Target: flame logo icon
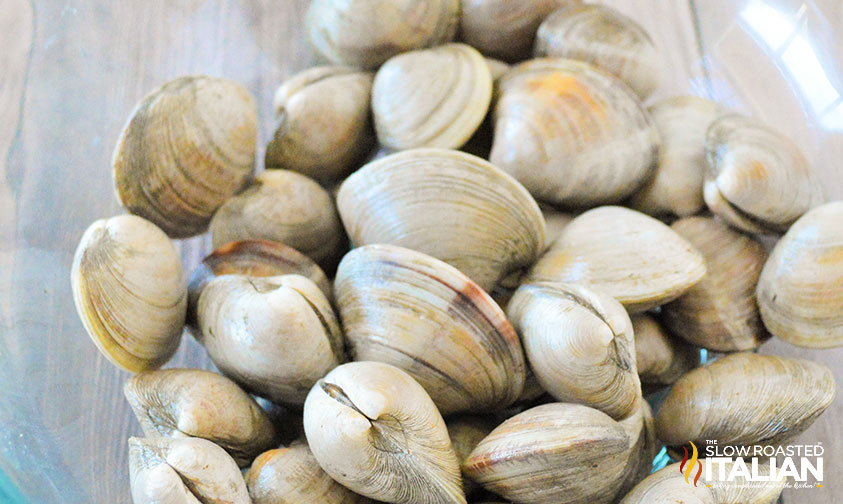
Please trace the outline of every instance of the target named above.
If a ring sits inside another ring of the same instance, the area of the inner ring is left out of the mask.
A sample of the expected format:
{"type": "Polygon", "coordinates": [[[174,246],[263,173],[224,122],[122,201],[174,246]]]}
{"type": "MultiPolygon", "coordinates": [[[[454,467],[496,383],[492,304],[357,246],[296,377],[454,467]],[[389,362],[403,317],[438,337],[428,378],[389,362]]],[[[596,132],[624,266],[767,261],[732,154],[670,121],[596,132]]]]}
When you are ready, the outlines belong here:
{"type": "Polygon", "coordinates": [[[702,472],[702,464],[698,460],[698,451],[693,442],[689,442],[692,447],[692,454],[689,461],[688,451],[686,447],[683,446],[684,456],[679,469],[681,474],[684,474],[685,482],[690,484],[689,478],[694,468],[698,466],[697,474],[693,480],[693,485],[696,487],[702,472]],[[687,468],[685,467],[687,462],[687,468]]]}

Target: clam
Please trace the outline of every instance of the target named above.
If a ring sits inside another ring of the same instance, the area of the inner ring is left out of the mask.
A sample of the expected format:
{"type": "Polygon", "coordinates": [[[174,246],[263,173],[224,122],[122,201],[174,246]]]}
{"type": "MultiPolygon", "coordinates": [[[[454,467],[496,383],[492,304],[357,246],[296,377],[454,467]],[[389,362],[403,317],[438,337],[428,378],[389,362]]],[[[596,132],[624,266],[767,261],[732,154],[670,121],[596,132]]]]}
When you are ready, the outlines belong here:
{"type": "Polygon", "coordinates": [[[632,90],[615,77],[587,63],[562,59],[539,59],[520,64],[499,81],[499,97],[494,108],[495,133],[490,161],[519,180],[537,199],[568,208],[587,208],[602,204],[620,202],[639,188],[653,174],[659,139],[655,124],[632,90]]]}
{"type": "Polygon", "coordinates": [[[757,298],[763,323],[772,334],[795,345],[812,348],[826,348],[843,346],[843,202],[838,201],[826,204],[810,211],[797,221],[775,247],[763,268],[757,288],[757,298]]]}
{"type": "Polygon", "coordinates": [[[477,485],[469,478],[465,472],[465,464],[466,460],[470,454],[479,443],[483,439],[490,433],[494,425],[490,418],[464,415],[450,418],[446,423],[451,443],[457,457],[461,470],[464,493],[469,496],[473,491],[477,489],[477,485]]]}
{"type": "Polygon", "coordinates": [[[124,393],[147,437],[197,437],[207,439],[224,448],[240,466],[248,466],[254,457],[277,443],[275,430],[267,415],[253,399],[231,380],[213,372],[195,369],[169,369],[142,372],[129,379],[124,386],[124,393]]]}
{"type": "Polygon", "coordinates": [[[581,0],[523,0],[516,2],[509,0],[461,0],[460,36],[462,40],[489,56],[508,61],[518,61],[529,57],[539,25],[550,14],[559,7],[579,4],[581,0]]]}
{"type": "Polygon", "coordinates": [[[703,198],[703,179],[707,169],[706,148],[706,135],[709,127],[719,116],[723,115],[723,109],[717,104],[703,98],[692,96],[679,96],[662,101],[652,106],[649,110],[660,134],[661,141],[656,172],[633,196],[629,203],[633,208],[652,215],[676,215],[682,217],[697,214],[706,207],[703,198]]]}
{"type": "MultiPolygon", "coordinates": [[[[787,478],[771,481],[756,479],[749,481],[739,473],[734,480],[726,483],[715,480],[706,485],[705,471],[701,472],[698,485],[693,482],[697,472],[702,468],[702,462],[698,461],[699,466],[693,469],[687,482],[681,464],[677,462],[654,473],[641,482],[621,500],[619,504],[674,504],[680,502],[690,504],[773,504],[777,501],[787,482],[787,478]]],[[[761,478],[770,475],[769,464],[758,464],[757,473],[761,478]]],[[[723,462],[727,474],[731,474],[734,462],[723,462]]]]}
{"type": "Polygon", "coordinates": [[[304,408],[304,425],[308,443],[321,467],[336,481],[355,492],[374,499],[400,504],[465,504],[458,461],[449,439],[445,423],[433,402],[425,391],[410,375],[391,365],[375,362],[352,362],[335,368],[316,384],[308,395],[304,408]]]}
{"type": "Polygon", "coordinates": [[[340,188],[337,199],[339,212],[352,243],[357,246],[373,243],[388,243],[420,251],[444,261],[461,270],[484,289],[489,290],[508,273],[528,266],[533,263],[544,246],[545,228],[541,213],[535,201],[520,184],[488,162],[469,154],[441,149],[415,149],[391,155],[370,163],[351,175],[340,188]]]}
{"type": "Polygon", "coordinates": [[[705,262],[701,254],[686,240],[661,222],[636,211],[619,207],[600,207],[581,214],[566,227],[562,234],[533,268],[530,274],[531,281],[547,281],[583,284],[604,292],[621,302],[630,313],[639,313],[677,298],[703,278],[706,272],[705,262]]]}
{"type": "Polygon", "coordinates": [[[595,4],[580,4],[560,8],[547,17],[537,31],[534,53],[537,57],[555,57],[586,61],[621,79],[644,100],[658,87],[661,64],[660,55],[648,33],[638,23],[611,7],[595,4]]]}
{"type": "Polygon", "coordinates": [[[241,472],[234,460],[221,448],[210,441],[199,438],[139,438],[133,437],[128,440],[131,493],[135,504],[197,504],[201,503],[226,504],[250,504],[250,498],[241,472]]]}
{"type": "Polygon", "coordinates": [[[345,245],[341,225],[331,195],[312,179],[293,171],[285,170],[268,170],[257,176],[253,184],[242,193],[226,201],[214,216],[210,225],[213,247],[218,248],[230,242],[251,239],[264,239],[283,243],[306,255],[324,267],[330,266],[345,245]]]}
{"type": "Polygon", "coordinates": [[[634,335],[637,367],[641,382],[647,384],[671,384],[699,364],[700,355],[698,350],[680,339],[669,334],[652,316],[645,314],[639,314],[631,317],[634,335]]]}
{"type": "Polygon", "coordinates": [[[489,68],[491,77],[494,83],[511,69],[509,64],[503,61],[493,58],[486,57],[485,60],[489,68]]]}
{"type": "Polygon", "coordinates": [[[212,279],[204,288],[198,301],[198,321],[201,334],[199,339],[220,371],[251,392],[285,405],[300,406],[314,383],[331,369],[343,361],[342,333],[329,301],[313,282],[299,275],[287,275],[272,277],[250,277],[238,275],[225,275],[212,279]]]}
{"type": "Polygon", "coordinates": [[[453,39],[457,31],[459,19],[459,0],[314,0],[310,5],[306,15],[305,28],[309,41],[320,58],[335,64],[350,65],[363,68],[375,68],[394,55],[411,50],[438,45],[453,39]]]}
{"type": "Polygon", "coordinates": [[[253,504],[300,504],[304,503],[337,504],[368,504],[372,502],[367,498],[354,493],[335,481],[321,468],[304,440],[298,440],[284,448],[270,450],[258,456],[245,476],[247,487],[253,504]]]}
{"type": "Polygon", "coordinates": [[[517,334],[501,309],[483,290],[457,269],[422,253],[389,245],[369,245],[349,251],[339,266],[335,283],[335,294],[350,352],[354,360],[387,362],[404,370],[421,384],[443,414],[465,411],[495,410],[513,403],[522,392],[525,376],[523,352],[517,334]]]}
{"type": "Polygon", "coordinates": [[[681,297],[663,307],[663,321],[667,328],[694,345],[712,350],[724,352],[753,350],[770,338],[762,323],[757,307],[755,291],[767,254],[762,244],[754,239],[734,230],[717,220],[706,217],[688,217],[675,222],[671,227],[674,231],[688,240],[704,257],[708,273],[699,283],[692,287],[681,297]]]}
{"type": "Polygon", "coordinates": [[[401,54],[390,59],[377,72],[372,89],[372,108],[378,139],[382,145],[397,150],[421,147],[458,148],[467,142],[483,121],[489,106],[492,94],[492,79],[489,66],[479,52],[467,45],[454,43],[430,49],[419,50],[401,54]]]}
{"type": "Polygon", "coordinates": [[[737,228],[753,233],[773,233],[784,232],[804,213],[823,202],[823,190],[816,175],[800,150],[790,139],[750,119],[735,115],[727,115],[716,120],[709,129],[706,143],[708,166],[705,176],[704,199],[710,210],[737,228]]]}
{"type": "Polygon", "coordinates": [[[520,286],[507,307],[507,313],[522,339],[527,359],[541,386],[559,401],[584,404],[600,410],[616,419],[623,419],[635,412],[641,399],[641,387],[637,372],[632,325],[629,317],[621,304],[609,296],[579,285],[542,282],[520,286]]]}
{"type": "Polygon", "coordinates": [[[75,253],[71,274],[72,291],[76,309],[87,332],[100,351],[113,363],[122,368],[133,372],[160,367],[174,354],[179,345],[184,324],[187,299],[185,278],[180,257],[165,233],[149,221],[133,215],[122,215],[94,222],[84,234],[75,253]]]}
{"type": "Polygon", "coordinates": [[[203,232],[214,213],[225,200],[243,188],[252,174],[255,154],[257,129],[257,114],[255,102],[249,91],[237,83],[226,79],[203,76],[189,76],[173,80],[156,89],[137,104],[122,132],[112,158],[114,184],[118,200],[129,212],[148,219],[172,237],[187,237],[203,232]]]}
{"type": "Polygon", "coordinates": [[[265,163],[266,168],[284,168],[294,170],[324,183],[330,183],[345,177],[374,146],[375,140],[370,118],[370,103],[373,75],[350,67],[328,66],[312,68],[293,76],[282,85],[275,94],[274,105],[279,124],[266,150],[265,163]]]}
{"type": "Polygon", "coordinates": [[[825,366],[805,360],[749,353],[734,353],[703,367],[693,370],[676,382],[657,413],[656,422],[659,439],[669,445],[681,445],[691,441],[703,447],[707,440],[713,440],[722,445],[746,446],[783,444],[805,430],[833,402],[836,386],[832,372],[825,366]]]}

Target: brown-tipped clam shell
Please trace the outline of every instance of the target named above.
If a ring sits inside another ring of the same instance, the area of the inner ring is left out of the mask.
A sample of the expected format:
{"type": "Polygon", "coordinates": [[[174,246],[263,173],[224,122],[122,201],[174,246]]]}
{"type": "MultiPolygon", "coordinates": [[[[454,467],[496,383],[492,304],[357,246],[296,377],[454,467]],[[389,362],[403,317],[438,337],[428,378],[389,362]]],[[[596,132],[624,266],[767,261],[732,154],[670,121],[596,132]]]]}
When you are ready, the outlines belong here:
{"type": "Polygon", "coordinates": [[[699,364],[700,360],[699,350],[682,340],[670,334],[651,316],[647,314],[639,314],[631,317],[634,333],[637,368],[642,383],[649,384],[671,384],[699,364]]]}

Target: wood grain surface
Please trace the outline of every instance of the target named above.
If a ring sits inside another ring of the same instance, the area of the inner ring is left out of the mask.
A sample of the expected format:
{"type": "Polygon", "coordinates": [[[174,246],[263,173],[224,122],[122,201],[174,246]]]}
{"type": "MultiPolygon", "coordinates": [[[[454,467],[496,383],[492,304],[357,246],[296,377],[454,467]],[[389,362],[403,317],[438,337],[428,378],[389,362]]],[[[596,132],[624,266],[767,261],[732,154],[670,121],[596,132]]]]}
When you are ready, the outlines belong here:
{"type": "MultiPolygon", "coordinates": [[[[110,173],[110,153],[132,105],[153,88],[174,77],[195,72],[224,76],[243,82],[256,96],[261,115],[258,159],[272,131],[271,99],[280,80],[312,63],[300,29],[308,0],[0,0],[0,332],[0,471],[0,499],[24,495],[31,502],[129,502],[126,438],[142,434],[123,398],[121,388],[128,374],[115,369],[95,351],[76,315],[69,286],[70,265],[78,239],[92,221],[122,212],[113,195],[110,173]]],[[[791,1],[783,0],[613,0],[609,2],[645,25],[664,54],[663,86],[655,98],[685,93],[701,94],[760,117],[799,140],[825,181],[830,197],[843,199],[843,143],[840,130],[830,133],[821,128],[818,109],[781,50],[766,48],[748,20],[739,21],[740,8],[753,2],[774,5],[791,15],[820,54],[840,106],[840,69],[843,53],[843,14],[840,0],[791,1]]],[[[843,501],[843,399],[838,397],[830,409],[798,441],[825,445],[825,489],[786,491],[784,503],[830,504],[843,501]]],[[[773,340],[761,351],[816,360],[833,368],[838,384],[843,384],[843,349],[810,352],[773,340]]],[[[203,350],[187,336],[171,366],[210,367],[203,350]]],[[[209,239],[200,237],[179,244],[187,269],[209,250],[209,239]]]]}

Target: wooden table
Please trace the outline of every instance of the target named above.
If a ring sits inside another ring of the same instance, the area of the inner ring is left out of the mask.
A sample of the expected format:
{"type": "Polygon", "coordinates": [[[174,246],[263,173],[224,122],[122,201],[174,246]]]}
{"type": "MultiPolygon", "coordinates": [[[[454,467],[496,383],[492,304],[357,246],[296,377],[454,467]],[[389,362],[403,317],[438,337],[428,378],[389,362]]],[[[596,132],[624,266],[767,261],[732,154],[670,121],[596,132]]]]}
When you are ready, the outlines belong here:
{"type": "MultiPolygon", "coordinates": [[[[13,501],[17,490],[32,497],[32,502],[127,502],[128,494],[126,437],[141,433],[120,392],[127,376],[101,358],[85,334],[73,307],[68,278],[72,256],[81,233],[93,220],[122,212],[111,193],[110,155],[118,134],[132,106],[152,88],[175,76],[190,73],[221,75],[241,81],[256,95],[261,114],[259,159],[271,132],[271,94],[282,79],[309,65],[309,54],[300,32],[307,0],[0,0],[0,335],[0,467],[9,477],[0,479],[0,501],[13,501]]],[[[839,136],[818,136],[804,121],[816,113],[797,88],[782,86],[780,53],[757,59],[759,41],[746,35],[746,23],[733,23],[739,8],[753,1],[615,0],[610,2],[648,27],[664,54],[666,70],[660,97],[693,92],[757,114],[799,140],[825,179],[830,196],[843,197],[843,142],[839,136]],[[713,58],[701,59],[701,50],[709,51],[713,58]]],[[[842,398],[798,440],[826,446],[824,490],[786,491],[783,501],[789,503],[829,504],[843,500],[842,398]]],[[[830,35],[843,32],[843,4],[837,0],[814,0],[801,7],[801,24],[818,47],[835,47],[828,57],[839,72],[841,40],[830,35]],[[817,8],[830,20],[828,24],[817,22],[817,8]]],[[[843,384],[843,349],[810,352],[773,340],[762,351],[817,360],[833,367],[839,384],[843,384]]],[[[173,366],[207,366],[203,351],[187,336],[173,366]]],[[[201,237],[180,245],[188,269],[208,251],[209,241],[201,237]]],[[[766,1],[795,10],[803,3],[795,0],[766,1]]],[[[828,74],[833,90],[841,91],[839,75],[828,74]]]]}

